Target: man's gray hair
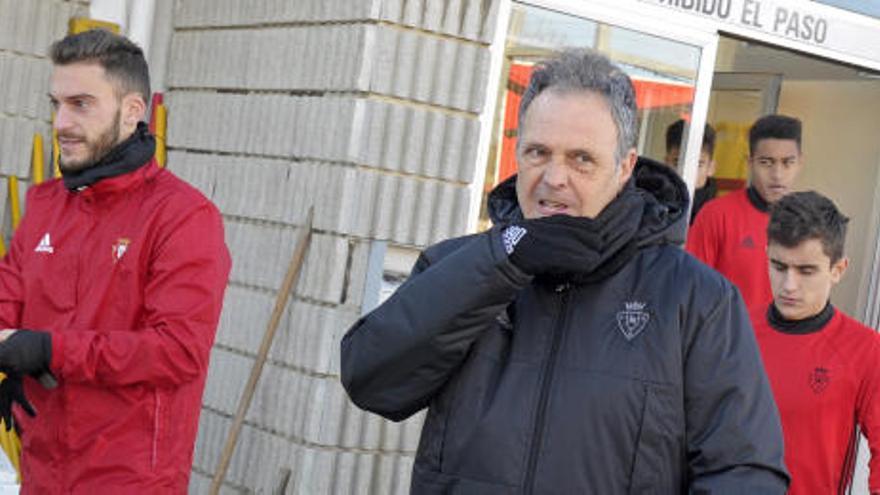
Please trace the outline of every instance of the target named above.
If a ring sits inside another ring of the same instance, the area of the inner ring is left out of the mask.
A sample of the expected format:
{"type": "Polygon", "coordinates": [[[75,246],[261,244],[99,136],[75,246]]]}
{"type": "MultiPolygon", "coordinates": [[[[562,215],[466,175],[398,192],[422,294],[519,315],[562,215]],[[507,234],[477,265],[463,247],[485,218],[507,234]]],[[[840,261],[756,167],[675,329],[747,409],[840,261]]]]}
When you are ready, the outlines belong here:
{"type": "Polygon", "coordinates": [[[562,92],[590,91],[602,96],[608,104],[613,119],[617,129],[617,148],[615,152],[615,163],[619,164],[629,150],[635,147],[638,134],[636,96],[631,80],[621,69],[612,63],[604,56],[592,50],[586,49],[566,49],[553,58],[541,62],[535,66],[529,84],[522,97],[519,109],[519,122],[523,122],[528,108],[534,99],[542,92],[549,89],[562,92]]]}

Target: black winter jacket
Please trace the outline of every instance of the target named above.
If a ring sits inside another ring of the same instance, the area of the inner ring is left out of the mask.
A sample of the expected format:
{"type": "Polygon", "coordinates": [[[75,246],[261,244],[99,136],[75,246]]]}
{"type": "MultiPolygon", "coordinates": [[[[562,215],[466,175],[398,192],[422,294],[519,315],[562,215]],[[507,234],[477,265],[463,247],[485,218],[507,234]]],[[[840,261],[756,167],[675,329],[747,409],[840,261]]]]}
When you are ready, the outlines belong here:
{"type": "MultiPolygon", "coordinates": [[[[784,494],[789,479],[783,464],[783,439],[777,411],[741,297],[731,283],[681,250],[687,207],[687,193],[683,183],[665,166],[639,163],[636,184],[653,196],[638,235],[639,251],[618,272],[595,284],[549,286],[532,280],[507,260],[497,227],[485,233],[445,241],[424,251],[407,282],[385,303],[355,324],[342,340],[342,382],[356,405],[393,420],[402,420],[428,406],[410,487],[413,494],[784,494]]],[[[498,225],[520,217],[512,181],[494,190],[490,203],[498,225]]]]}

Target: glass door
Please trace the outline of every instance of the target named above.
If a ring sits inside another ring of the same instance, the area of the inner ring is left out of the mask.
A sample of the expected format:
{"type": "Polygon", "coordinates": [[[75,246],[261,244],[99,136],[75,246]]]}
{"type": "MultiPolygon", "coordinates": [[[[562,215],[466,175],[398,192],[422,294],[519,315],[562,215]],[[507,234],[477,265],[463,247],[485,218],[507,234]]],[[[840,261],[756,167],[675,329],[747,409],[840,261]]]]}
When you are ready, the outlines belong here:
{"type": "Polygon", "coordinates": [[[716,72],[713,81],[707,121],[716,131],[716,146],[715,157],[716,167],[715,176],[719,195],[746,187],[748,178],[747,161],[749,151],[747,137],[749,128],[753,122],[762,116],[775,113],[778,103],[782,75],[778,74],[731,72],[716,72]]]}
{"type": "MultiPolygon", "coordinates": [[[[603,53],[630,75],[636,89],[640,124],[638,153],[662,161],[666,153],[666,128],[676,120],[684,119],[703,129],[718,36],[681,25],[658,33],[656,18],[642,8],[639,15],[628,15],[624,8],[599,1],[593,2],[534,1],[512,3],[509,24],[503,46],[502,70],[494,114],[493,130],[482,192],[482,203],[478,231],[490,226],[486,208],[486,197],[493,187],[515,173],[517,168],[515,154],[519,100],[528,83],[533,65],[558,50],[570,47],[588,47],[603,53]]],[[[678,145],[685,153],[683,175],[691,190],[696,171],[701,136],[689,132],[678,145]]]]}

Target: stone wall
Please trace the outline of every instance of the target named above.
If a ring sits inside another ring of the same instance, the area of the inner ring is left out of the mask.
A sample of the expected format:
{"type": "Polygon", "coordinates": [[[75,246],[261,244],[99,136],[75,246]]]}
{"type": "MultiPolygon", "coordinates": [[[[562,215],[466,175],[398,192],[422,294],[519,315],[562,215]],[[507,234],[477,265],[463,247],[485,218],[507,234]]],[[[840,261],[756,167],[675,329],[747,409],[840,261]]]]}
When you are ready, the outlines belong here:
{"type": "Polygon", "coordinates": [[[205,394],[191,484],[192,493],[206,492],[309,204],[316,206],[315,234],[302,277],[283,320],[227,476],[226,493],[274,493],[289,471],[286,492],[299,494],[408,493],[409,477],[421,425],[421,415],[397,425],[358,410],[347,398],[339,382],[339,338],[360,315],[371,244],[375,238],[403,246],[420,247],[464,232],[477,170],[477,150],[489,68],[489,44],[495,29],[499,0],[301,0],[295,1],[177,0],[172,17],[156,22],[174,22],[167,71],[169,169],[202,189],[222,210],[234,264],[205,394]]]}
{"type": "Polygon", "coordinates": [[[47,97],[51,67],[47,54],[49,44],[67,34],[69,18],[88,15],[88,1],[56,0],[0,0],[0,217],[4,220],[1,234],[8,245],[10,237],[7,177],[14,176],[19,177],[21,203],[24,208],[26,188],[32,176],[31,161],[33,137],[36,132],[42,134],[48,175],[48,165],[51,159],[51,109],[47,97]]]}

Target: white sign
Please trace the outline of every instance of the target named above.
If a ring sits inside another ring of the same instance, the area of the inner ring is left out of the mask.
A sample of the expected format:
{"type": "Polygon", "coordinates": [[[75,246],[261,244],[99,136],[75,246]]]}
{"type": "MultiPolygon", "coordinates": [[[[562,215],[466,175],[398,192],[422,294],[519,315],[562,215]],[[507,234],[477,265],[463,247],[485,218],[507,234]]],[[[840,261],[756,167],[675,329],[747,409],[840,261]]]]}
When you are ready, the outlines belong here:
{"type": "Polygon", "coordinates": [[[805,3],[797,5],[777,0],[639,0],[648,3],[710,19],[719,23],[732,25],[843,53],[880,62],[880,22],[866,17],[862,19],[847,12],[837,16],[833,15],[835,9],[805,3]]]}

